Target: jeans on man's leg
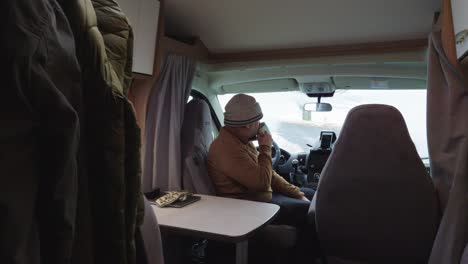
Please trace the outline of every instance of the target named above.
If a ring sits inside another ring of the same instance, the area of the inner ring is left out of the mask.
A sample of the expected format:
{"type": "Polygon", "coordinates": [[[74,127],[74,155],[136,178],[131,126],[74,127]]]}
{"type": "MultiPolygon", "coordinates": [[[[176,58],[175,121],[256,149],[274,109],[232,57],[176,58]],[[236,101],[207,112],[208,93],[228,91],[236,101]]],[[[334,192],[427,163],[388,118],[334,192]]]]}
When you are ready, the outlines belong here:
{"type": "MultiPolygon", "coordinates": [[[[283,224],[295,226],[300,227],[306,224],[306,217],[309,209],[310,203],[296,198],[289,197],[285,195],[277,193],[273,193],[272,200],[271,202],[280,206],[280,210],[277,217],[273,222],[273,224],[283,224]]],[[[313,196],[315,192],[313,189],[305,188],[301,188],[301,190],[309,200],[312,200],[313,196]]]]}

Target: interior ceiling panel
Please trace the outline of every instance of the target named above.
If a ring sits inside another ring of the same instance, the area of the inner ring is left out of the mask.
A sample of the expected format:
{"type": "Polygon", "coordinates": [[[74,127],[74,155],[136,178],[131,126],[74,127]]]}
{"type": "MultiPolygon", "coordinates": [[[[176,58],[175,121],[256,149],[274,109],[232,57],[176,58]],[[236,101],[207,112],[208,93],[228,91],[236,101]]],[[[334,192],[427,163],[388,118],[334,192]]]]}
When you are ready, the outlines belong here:
{"type": "Polygon", "coordinates": [[[335,45],[426,38],[431,29],[434,12],[440,9],[440,0],[286,0],[165,0],[166,18],[166,29],[168,34],[185,37],[198,36],[205,44],[211,52],[219,53],[308,47],[314,46],[335,45]]]}

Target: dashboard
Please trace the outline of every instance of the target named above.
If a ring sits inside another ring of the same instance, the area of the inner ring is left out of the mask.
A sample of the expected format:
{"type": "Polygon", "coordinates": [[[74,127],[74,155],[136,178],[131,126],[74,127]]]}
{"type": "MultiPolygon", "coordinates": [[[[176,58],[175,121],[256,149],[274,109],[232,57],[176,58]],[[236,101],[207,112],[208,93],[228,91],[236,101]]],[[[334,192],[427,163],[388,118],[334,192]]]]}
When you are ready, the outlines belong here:
{"type": "MultiPolygon", "coordinates": [[[[276,172],[290,182],[298,186],[316,188],[320,178],[322,170],[326,163],[333,149],[329,148],[327,149],[311,149],[309,153],[303,152],[292,154],[282,149],[279,163],[276,172]],[[293,164],[297,162],[297,165],[293,164]]],[[[423,158],[422,161],[428,172],[430,175],[430,165],[429,160],[423,158]]]]}
{"type": "Polygon", "coordinates": [[[281,149],[281,155],[278,163],[277,172],[290,182],[301,187],[311,187],[313,188],[317,186],[322,170],[326,163],[331,153],[333,144],[337,138],[336,134],[332,131],[321,131],[320,136],[320,147],[316,149],[310,149],[309,153],[304,152],[295,154],[291,154],[286,151],[281,149]]]}
{"type": "Polygon", "coordinates": [[[331,149],[311,149],[309,153],[301,152],[302,153],[291,154],[284,150],[281,150],[281,155],[278,167],[277,166],[276,172],[285,178],[285,179],[294,184],[303,187],[316,187],[320,178],[321,172],[326,163],[331,152],[331,149]]]}

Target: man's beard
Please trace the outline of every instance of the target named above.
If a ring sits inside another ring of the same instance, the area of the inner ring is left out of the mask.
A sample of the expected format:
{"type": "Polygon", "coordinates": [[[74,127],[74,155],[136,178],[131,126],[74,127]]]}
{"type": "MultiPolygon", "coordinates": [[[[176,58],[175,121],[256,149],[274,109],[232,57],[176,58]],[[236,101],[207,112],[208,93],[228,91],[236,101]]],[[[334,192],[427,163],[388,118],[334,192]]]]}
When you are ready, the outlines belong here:
{"type": "Polygon", "coordinates": [[[249,138],[249,142],[252,141],[256,141],[258,137],[257,138],[258,134],[258,131],[256,131],[255,134],[254,134],[249,138]]]}

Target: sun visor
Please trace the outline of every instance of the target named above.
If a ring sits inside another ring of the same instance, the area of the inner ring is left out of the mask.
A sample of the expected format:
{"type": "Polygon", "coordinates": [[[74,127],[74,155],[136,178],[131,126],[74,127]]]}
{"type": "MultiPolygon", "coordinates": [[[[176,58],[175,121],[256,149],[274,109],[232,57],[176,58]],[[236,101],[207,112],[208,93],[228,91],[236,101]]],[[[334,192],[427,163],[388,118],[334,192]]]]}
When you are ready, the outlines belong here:
{"type": "Polygon", "coordinates": [[[334,82],[337,89],[360,89],[373,90],[386,89],[395,90],[418,89],[426,89],[426,80],[418,79],[402,78],[370,77],[334,77],[334,82]]]}

